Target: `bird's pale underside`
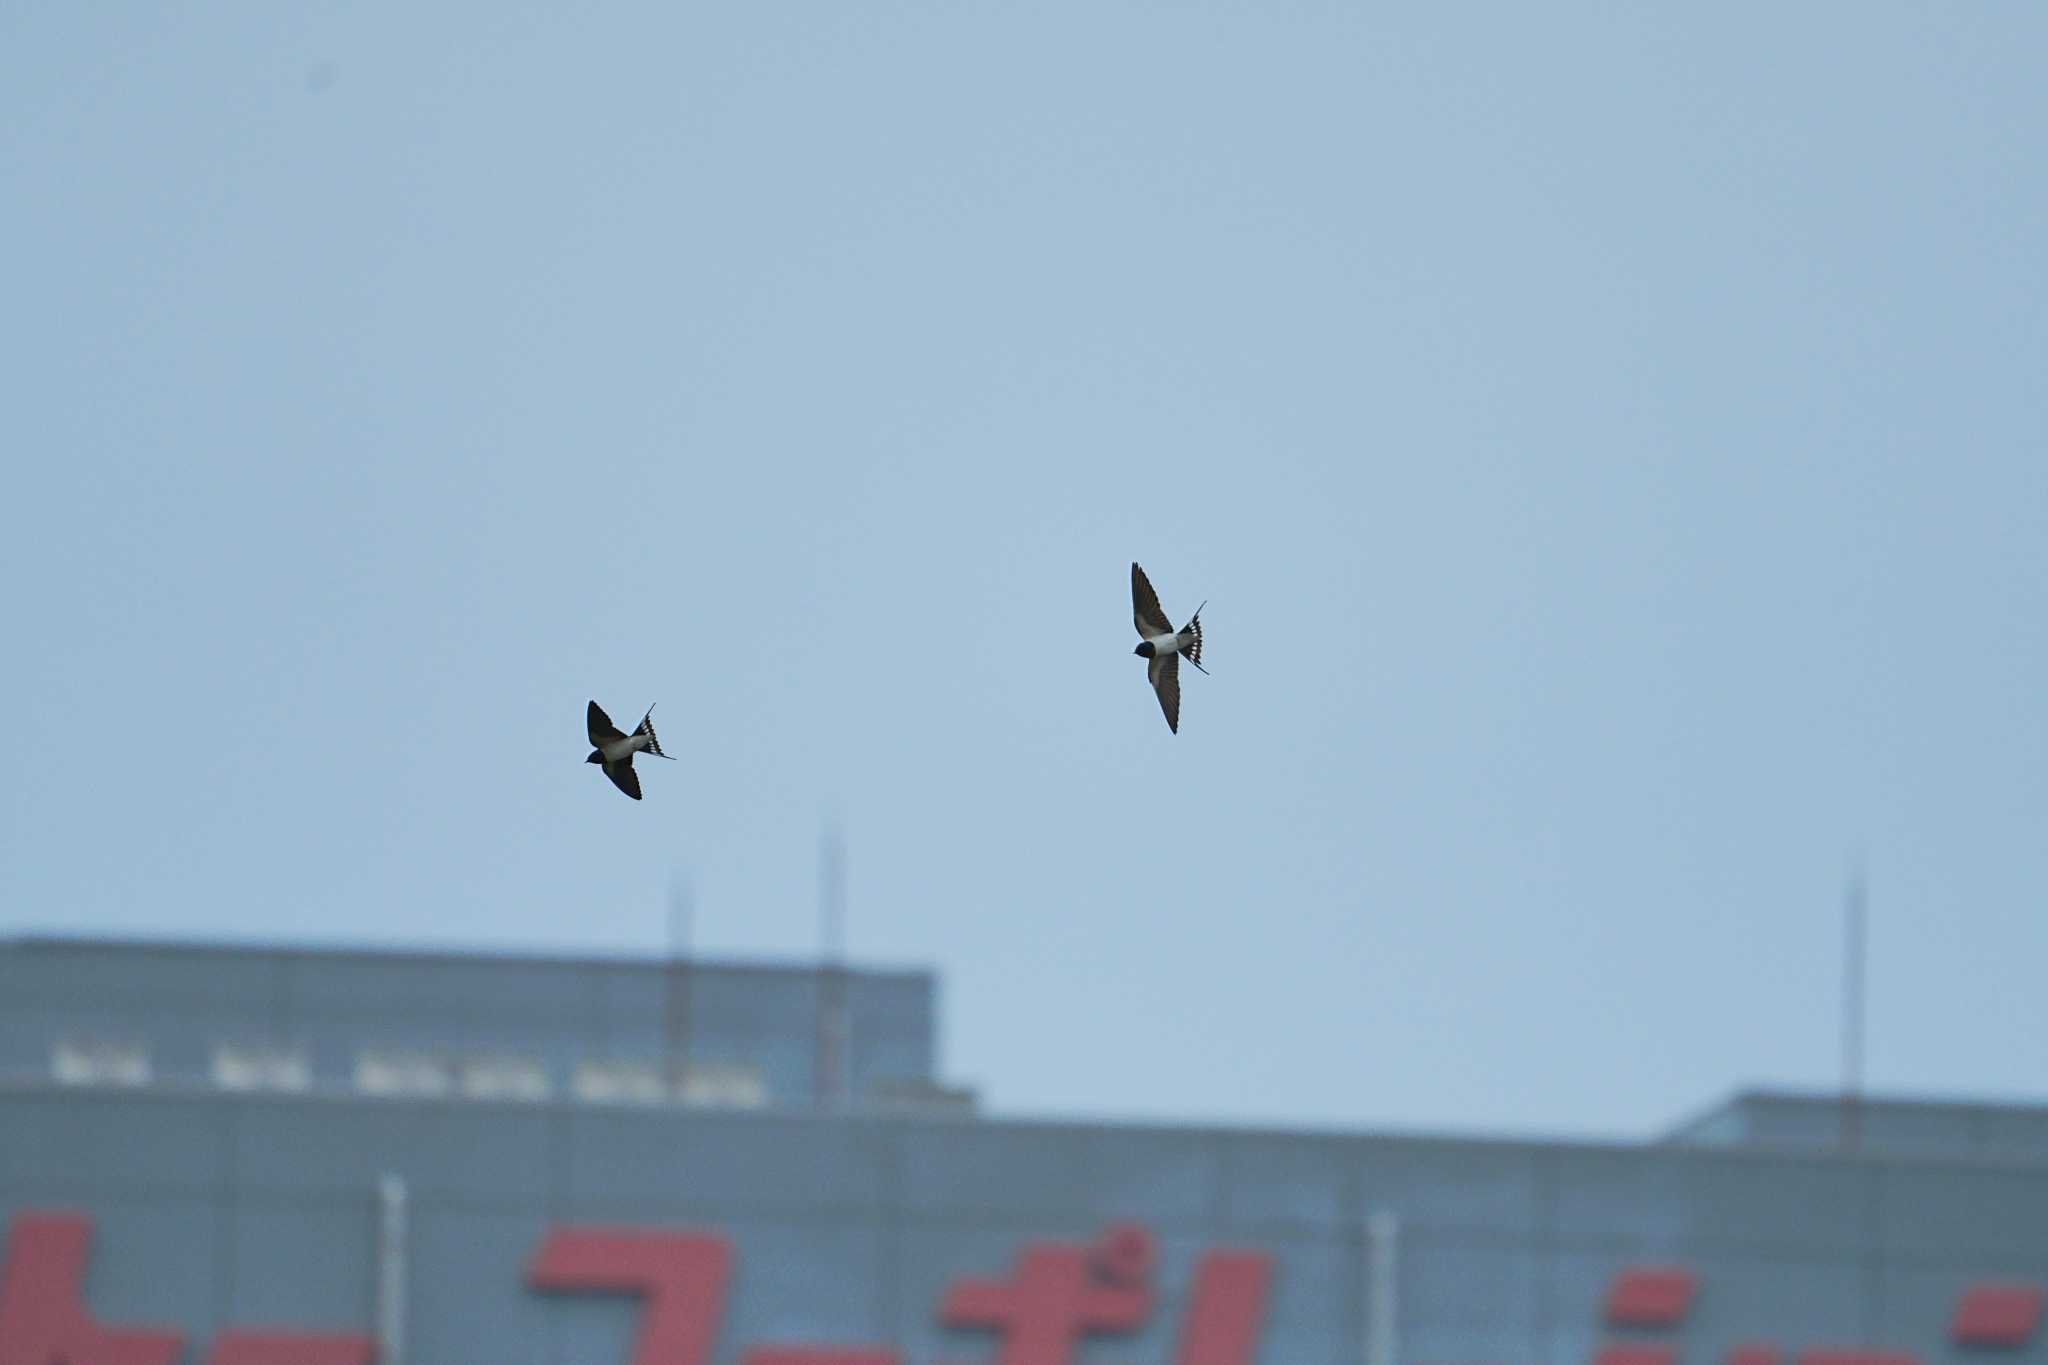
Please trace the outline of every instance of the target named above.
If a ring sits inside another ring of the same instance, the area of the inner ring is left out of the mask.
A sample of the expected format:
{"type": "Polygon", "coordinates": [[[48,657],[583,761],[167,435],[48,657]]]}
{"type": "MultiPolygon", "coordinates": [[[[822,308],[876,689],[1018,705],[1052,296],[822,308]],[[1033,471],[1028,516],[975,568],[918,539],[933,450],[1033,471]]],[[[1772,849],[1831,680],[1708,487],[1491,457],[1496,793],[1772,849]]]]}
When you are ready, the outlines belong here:
{"type": "Polygon", "coordinates": [[[1186,626],[1176,631],[1160,604],[1158,597],[1140,565],[1133,561],[1131,568],[1134,624],[1142,640],[1135,652],[1148,659],[1148,678],[1155,691],[1170,729],[1177,734],[1180,705],[1179,660],[1185,656],[1197,669],[1201,668],[1202,634],[1199,609],[1186,626]]]}
{"type": "Polygon", "coordinates": [[[639,725],[631,735],[620,732],[596,701],[590,700],[587,713],[588,735],[593,751],[585,761],[600,764],[606,776],[623,792],[636,801],[643,799],[639,778],[633,766],[633,755],[641,751],[660,757],[669,758],[662,750],[651,723],[652,705],[639,725]]]}

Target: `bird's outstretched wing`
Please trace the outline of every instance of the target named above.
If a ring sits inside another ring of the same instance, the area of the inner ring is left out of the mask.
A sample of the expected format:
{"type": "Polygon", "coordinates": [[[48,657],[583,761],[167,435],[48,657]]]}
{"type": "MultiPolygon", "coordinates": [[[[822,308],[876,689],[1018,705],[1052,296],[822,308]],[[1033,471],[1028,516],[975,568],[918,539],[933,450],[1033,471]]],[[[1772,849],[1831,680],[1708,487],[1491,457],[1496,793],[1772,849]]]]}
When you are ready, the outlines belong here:
{"type": "Polygon", "coordinates": [[[1148,662],[1148,677],[1156,692],[1164,714],[1172,731],[1177,734],[1180,691],[1178,676],[1179,655],[1174,653],[1153,656],[1148,662]]]}
{"type": "Polygon", "coordinates": [[[642,799],[641,786],[636,772],[630,758],[614,763],[609,762],[602,764],[603,771],[621,791],[636,801],[642,799]]]}
{"type": "Polygon", "coordinates": [[[587,717],[588,737],[593,748],[602,748],[606,743],[615,742],[627,737],[615,727],[607,713],[592,699],[588,707],[587,717]]]}
{"type": "Polygon", "coordinates": [[[1141,567],[1134,561],[1131,567],[1132,590],[1134,609],[1134,623],[1141,638],[1150,638],[1173,633],[1174,629],[1162,608],[1155,592],[1141,567]]]}

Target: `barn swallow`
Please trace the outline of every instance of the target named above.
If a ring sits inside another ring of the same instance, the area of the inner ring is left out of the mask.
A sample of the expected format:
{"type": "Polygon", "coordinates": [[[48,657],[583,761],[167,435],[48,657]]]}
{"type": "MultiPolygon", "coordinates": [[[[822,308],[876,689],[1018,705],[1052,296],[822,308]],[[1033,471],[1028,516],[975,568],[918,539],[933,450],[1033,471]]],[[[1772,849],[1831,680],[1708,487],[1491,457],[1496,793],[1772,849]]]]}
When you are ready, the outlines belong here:
{"type": "Polygon", "coordinates": [[[1207,672],[1200,662],[1203,639],[1199,617],[1201,607],[1182,629],[1174,630],[1142,568],[1133,561],[1131,575],[1135,626],[1142,639],[1134,652],[1148,660],[1148,677],[1156,692],[1171,731],[1177,734],[1180,694],[1177,663],[1184,655],[1199,671],[1207,672]]]}
{"type": "Polygon", "coordinates": [[[643,751],[665,758],[670,758],[662,750],[651,724],[652,706],[635,731],[629,736],[619,731],[601,707],[592,699],[588,705],[587,720],[589,740],[594,747],[586,762],[600,764],[605,775],[623,792],[636,801],[642,799],[639,780],[633,766],[633,754],[643,751]]]}

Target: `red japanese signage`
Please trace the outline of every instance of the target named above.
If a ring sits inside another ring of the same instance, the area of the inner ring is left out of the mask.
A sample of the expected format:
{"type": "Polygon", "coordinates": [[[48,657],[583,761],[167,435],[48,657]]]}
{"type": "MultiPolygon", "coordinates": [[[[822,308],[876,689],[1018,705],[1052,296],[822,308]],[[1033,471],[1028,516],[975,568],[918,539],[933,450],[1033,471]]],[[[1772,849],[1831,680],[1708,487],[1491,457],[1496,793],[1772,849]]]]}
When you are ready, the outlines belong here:
{"type": "MultiPolygon", "coordinates": [[[[1612,1279],[1602,1313],[1608,1325],[1670,1331],[1680,1328],[1691,1309],[1699,1281],[1686,1267],[1627,1267],[1612,1279]]],[[[2014,1347],[2029,1341],[2038,1325],[2044,1292],[2036,1286],[1982,1283],[1964,1291],[1951,1326],[1951,1338],[1960,1345],[2014,1347]]],[[[1729,1349],[1720,1365],[1832,1365],[1923,1365],[1914,1353],[1863,1347],[1808,1346],[1793,1353],[1771,1342],[1746,1342],[1729,1349]]],[[[1640,1339],[1602,1346],[1595,1354],[1594,1365],[1678,1365],[1678,1343],[1640,1339]]]]}
{"type": "Polygon", "coordinates": [[[2010,1284],[1985,1284],[1970,1288],[1959,1302],[1952,1324],[1952,1336],[1960,1343],[1983,1346],[2018,1347],[2031,1339],[2038,1327],[2043,1309],[2044,1291],[2039,1286],[2010,1284]]]}
{"type": "MultiPolygon", "coordinates": [[[[0,1365],[177,1365],[183,1354],[183,1334],[171,1329],[110,1328],[95,1321],[83,1303],[81,1289],[92,1232],[91,1220],[83,1215],[54,1213],[17,1216],[10,1231],[4,1269],[0,1269],[0,1365]]],[[[215,1342],[209,1365],[370,1365],[375,1349],[367,1336],[231,1330],[215,1342]]]]}
{"type": "MultiPolygon", "coordinates": [[[[1071,1365],[1086,1338],[1135,1334],[1151,1322],[1156,1304],[1157,1245],[1145,1227],[1114,1224],[1092,1243],[1033,1242],[1020,1249],[1007,1275],[970,1274],[952,1281],[937,1306],[938,1322],[957,1332],[987,1336],[988,1365],[1071,1365]]],[[[549,1230],[527,1270],[529,1287],[546,1294],[619,1295],[634,1301],[639,1330],[626,1365],[712,1365],[737,1259],[729,1240],[715,1233],[576,1224],[549,1230]]],[[[34,1211],[14,1217],[0,1270],[0,1365],[180,1365],[186,1348],[182,1333],[171,1328],[104,1325],[93,1316],[82,1297],[93,1222],[84,1214],[34,1211]]],[[[1197,1258],[1171,1365],[1254,1365],[1272,1281],[1272,1258],[1260,1251],[1213,1249],[1197,1258]]],[[[1690,1269],[1666,1266],[1626,1268],[1614,1277],[1600,1312],[1604,1322],[1640,1335],[1599,1347],[1592,1365],[1677,1365],[1679,1332],[1702,1290],[1690,1269]]],[[[376,1347],[368,1335],[235,1326],[214,1339],[207,1365],[373,1365],[376,1347]]],[[[2034,1284],[1981,1283],[1963,1292],[1949,1329],[1962,1346],[2013,1348],[2034,1338],[2048,1292],[2034,1284]]],[[[1907,1352],[1754,1341],[1728,1350],[1721,1365],[1921,1365],[1907,1352]]],[[[878,1344],[763,1343],[746,1348],[740,1365],[906,1365],[898,1349],[878,1344]]]]}
{"type": "MultiPolygon", "coordinates": [[[[1038,1243],[1027,1246],[1009,1278],[965,1277],[955,1282],[938,1308],[946,1326],[996,1337],[995,1365],[1071,1365],[1078,1342],[1092,1334],[1134,1332],[1151,1319],[1156,1248],[1145,1228],[1122,1223],[1093,1244],[1038,1243]]],[[[530,1287],[546,1293],[620,1295],[637,1301],[640,1329],[627,1365],[712,1365],[735,1260],[729,1240],[714,1234],[606,1226],[567,1226],[549,1231],[527,1272],[530,1287]]],[[[183,1354],[183,1334],[171,1329],[108,1328],[94,1320],[81,1291],[93,1224],[82,1214],[22,1214],[14,1220],[0,1283],[0,1365],[177,1365],[183,1354]]],[[[1212,1251],[1197,1264],[1175,1365],[1253,1365],[1271,1272],[1269,1256],[1252,1251],[1212,1251]]],[[[209,1365],[371,1365],[375,1347],[368,1336],[234,1329],[215,1340],[209,1365]]],[[[742,1365],[903,1365],[899,1351],[880,1345],[763,1344],[747,1350],[742,1365]]]]}

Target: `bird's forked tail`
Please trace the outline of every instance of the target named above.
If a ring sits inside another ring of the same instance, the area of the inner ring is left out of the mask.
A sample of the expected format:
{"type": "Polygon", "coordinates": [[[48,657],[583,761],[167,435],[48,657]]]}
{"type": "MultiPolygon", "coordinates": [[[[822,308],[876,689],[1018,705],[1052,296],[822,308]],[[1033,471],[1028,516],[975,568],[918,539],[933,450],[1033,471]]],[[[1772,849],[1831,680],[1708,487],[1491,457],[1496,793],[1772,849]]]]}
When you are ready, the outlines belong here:
{"type": "MultiPolygon", "coordinates": [[[[1179,633],[1180,642],[1178,648],[1178,653],[1189,660],[1197,669],[1207,673],[1201,662],[1203,639],[1200,617],[1201,607],[1195,614],[1179,633]]],[[[1202,608],[1207,607],[1204,601],[1202,608]]]]}
{"type": "Polygon", "coordinates": [[[645,735],[647,740],[646,751],[656,756],[670,758],[661,748],[651,723],[652,704],[634,733],[636,736],[645,735]]]}

